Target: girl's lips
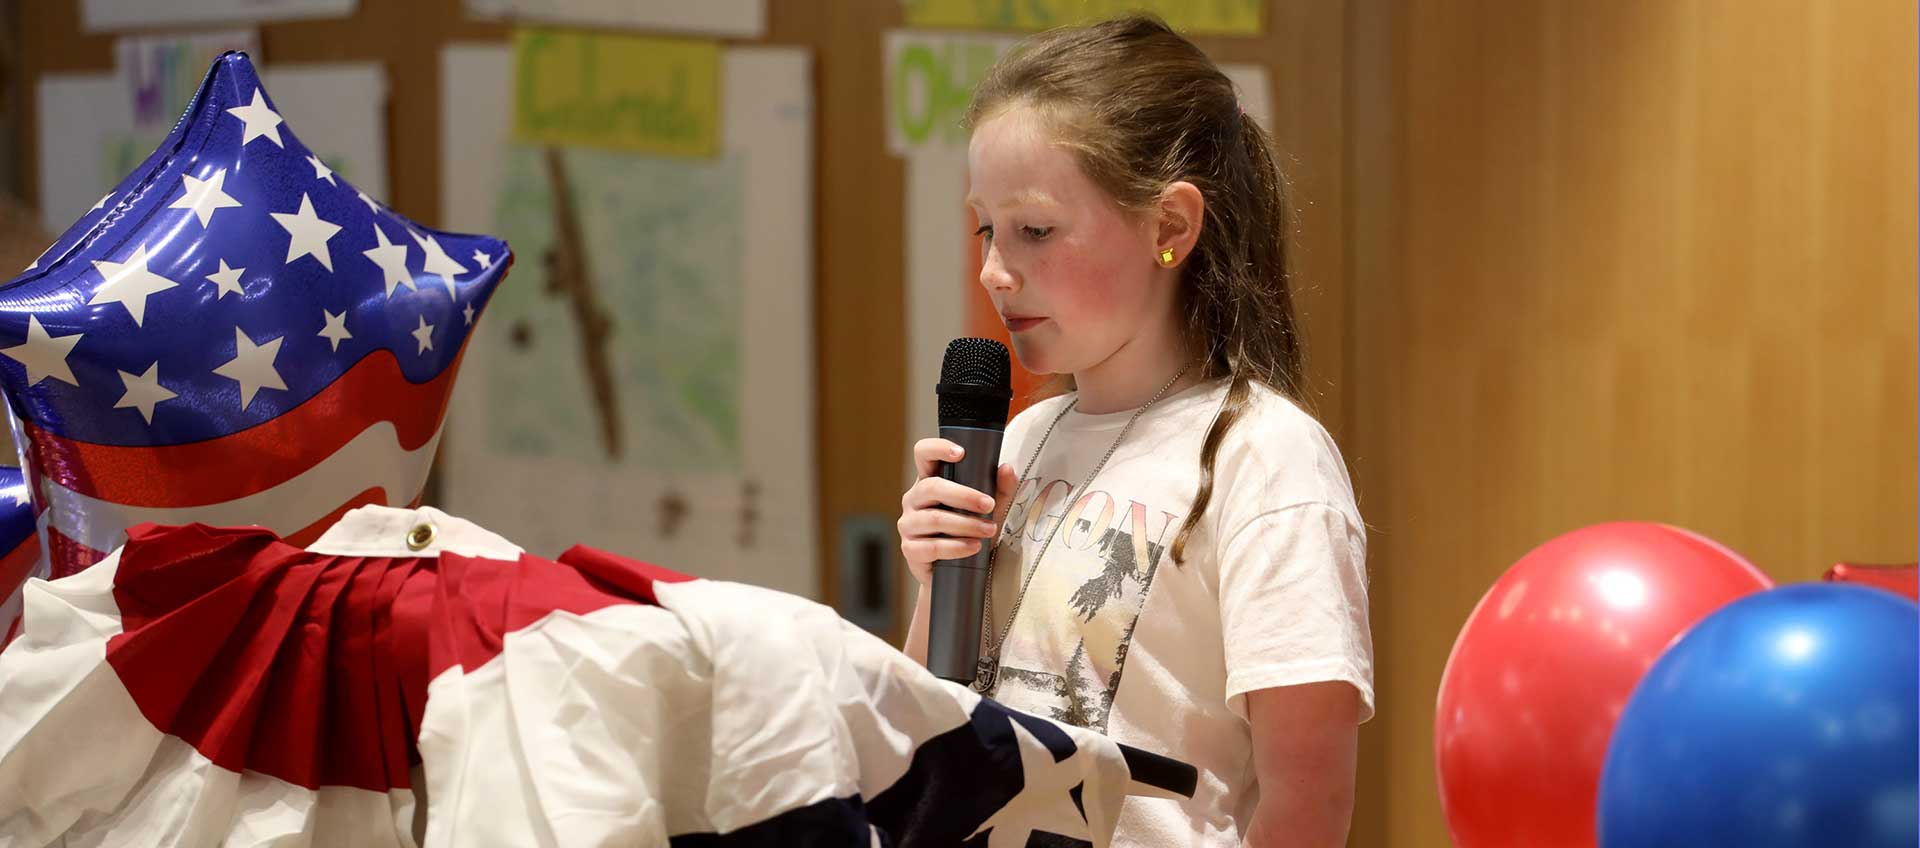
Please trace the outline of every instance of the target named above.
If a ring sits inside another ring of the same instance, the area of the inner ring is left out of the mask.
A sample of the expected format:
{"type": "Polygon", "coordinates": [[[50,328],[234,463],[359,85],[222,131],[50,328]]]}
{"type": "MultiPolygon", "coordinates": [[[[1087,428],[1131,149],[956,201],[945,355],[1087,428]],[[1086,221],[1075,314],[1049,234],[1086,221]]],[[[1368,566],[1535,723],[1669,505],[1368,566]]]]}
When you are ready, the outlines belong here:
{"type": "Polygon", "coordinates": [[[1048,319],[1040,317],[1022,317],[1006,316],[1003,321],[1010,332],[1019,332],[1033,328],[1048,319]]]}

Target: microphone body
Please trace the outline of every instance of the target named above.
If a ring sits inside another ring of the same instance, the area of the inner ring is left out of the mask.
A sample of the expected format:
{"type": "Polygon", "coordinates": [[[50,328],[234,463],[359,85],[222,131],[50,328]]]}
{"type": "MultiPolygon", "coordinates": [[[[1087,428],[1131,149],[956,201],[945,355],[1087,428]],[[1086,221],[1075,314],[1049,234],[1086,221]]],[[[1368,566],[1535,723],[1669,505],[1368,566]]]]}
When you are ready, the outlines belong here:
{"type": "MultiPolygon", "coordinates": [[[[965,338],[952,341],[947,350],[938,387],[940,436],[961,446],[964,452],[961,462],[941,464],[940,476],[996,498],[997,471],[1011,393],[1009,358],[1005,346],[994,340],[965,338]]],[[[942,678],[970,684],[975,679],[982,646],[982,620],[988,590],[988,566],[993,540],[988,538],[977,553],[963,558],[935,561],[932,571],[927,663],[930,671],[942,678]]]]}
{"type": "MultiPolygon", "coordinates": [[[[993,540],[984,540],[979,551],[968,557],[934,562],[929,627],[928,668],[941,678],[970,683],[975,677],[981,649],[983,612],[988,586],[988,566],[993,540]]],[[[939,429],[939,436],[959,444],[965,452],[961,462],[945,464],[940,476],[994,497],[998,462],[1004,430],[946,425],[939,429]]]]}

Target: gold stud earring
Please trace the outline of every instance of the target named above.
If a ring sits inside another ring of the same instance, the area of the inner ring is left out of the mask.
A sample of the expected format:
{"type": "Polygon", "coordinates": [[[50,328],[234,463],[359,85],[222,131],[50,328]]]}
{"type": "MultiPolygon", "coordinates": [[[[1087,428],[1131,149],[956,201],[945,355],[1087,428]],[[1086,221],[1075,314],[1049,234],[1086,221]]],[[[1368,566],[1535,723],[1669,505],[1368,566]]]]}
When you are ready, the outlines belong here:
{"type": "Polygon", "coordinates": [[[1164,249],[1160,252],[1159,257],[1160,263],[1164,266],[1171,266],[1174,261],[1174,250],[1170,249],[1164,249]]]}

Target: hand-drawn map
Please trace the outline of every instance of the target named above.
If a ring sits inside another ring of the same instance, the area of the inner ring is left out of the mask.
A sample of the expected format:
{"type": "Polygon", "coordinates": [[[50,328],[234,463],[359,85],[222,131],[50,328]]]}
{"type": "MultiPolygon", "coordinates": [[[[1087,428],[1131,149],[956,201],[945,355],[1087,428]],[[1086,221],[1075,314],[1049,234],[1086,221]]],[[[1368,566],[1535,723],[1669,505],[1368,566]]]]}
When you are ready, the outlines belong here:
{"type": "MultiPolygon", "coordinates": [[[[538,555],[552,556],[579,542],[704,577],[747,582],[808,596],[819,596],[814,421],[811,78],[806,52],[784,47],[719,47],[717,112],[708,111],[718,129],[712,155],[676,155],[511,139],[516,88],[516,56],[503,45],[455,45],[443,53],[442,225],[503,236],[514,252],[514,267],[482,315],[463,361],[436,473],[442,507],[486,526],[538,555]]],[[[559,71],[590,47],[602,61],[617,44],[591,39],[547,39],[559,71]]],[[[609,96],[599,76],[576,74],[595,88],[560,90],[556,108],[575,95],[609,96]]],[[[559,114],[590,119],[605,112],[585,109],[559,114]]]]}
{"type": "Polygon", "coordinates": [[[515,145],[506,157],[491,233],[509,241],[518,257],[511,286],[503,286],[489,308],[488,321],[507,329],[508,348],[486,375],[491,396],[515,401],[495,404],[488,432],[492,451],[538,457],[561,456],[581,461],[618,460],[657,470],[732,471],[740,470],[741,318],[742,167],[737,154],[710,161],[679,160],[586,149],[563,150],[515,145]],[[591,402],[593,416],[553,415],[556,408],[575,408],[591,402]],[[572,230],[584,251],[559,237],[572,230]]]}

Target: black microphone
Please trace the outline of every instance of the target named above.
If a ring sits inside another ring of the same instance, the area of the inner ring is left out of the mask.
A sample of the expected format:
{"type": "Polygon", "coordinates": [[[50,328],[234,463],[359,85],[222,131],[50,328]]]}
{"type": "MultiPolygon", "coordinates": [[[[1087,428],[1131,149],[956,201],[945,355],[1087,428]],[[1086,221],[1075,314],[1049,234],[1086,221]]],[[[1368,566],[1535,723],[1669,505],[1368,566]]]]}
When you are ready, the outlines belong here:
{"type": "MultiPolygon", "coordinates": [[[[1005,345],[990,339],[962,338],[951,341],[944,356],[937,392],[940,437],[959,444],[965,452],[959,463],[941,463],[940,475],[994,498],[1000,452],[1011,396],[1009,355],[1005,345]]],[[[988,563],[993,539],[983,540],[980,550],[969,557],[937,561],[933,564],[927,666],[938,677],[970,684],[975,679],[981,646],[983,608],[988,590],[988,563]]]]}

